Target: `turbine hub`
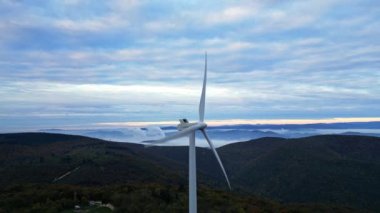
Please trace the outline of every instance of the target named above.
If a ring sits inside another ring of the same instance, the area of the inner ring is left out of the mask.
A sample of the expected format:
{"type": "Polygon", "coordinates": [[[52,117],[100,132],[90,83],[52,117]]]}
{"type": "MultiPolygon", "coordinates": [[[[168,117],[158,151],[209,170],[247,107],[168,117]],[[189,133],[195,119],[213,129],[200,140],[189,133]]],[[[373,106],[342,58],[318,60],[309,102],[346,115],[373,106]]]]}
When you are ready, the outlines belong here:
{"type": "Polygon", "coordinates": [[[177,125],[177,129],[180,131],[181,131],[190,127],[197,126],[196,129],[205,129],[207,126],[207,124],[203,122],[195,122],[191,123],[186,119],[179,119],[180,123],[180,124],[177,125]]]}
{"type": "Polygon", "coordinates": [[[197,122],[199,123],[196,123],[200,125],[200,129],[205,129],[207,126],[207,124],[203,122],[197,122]]]}

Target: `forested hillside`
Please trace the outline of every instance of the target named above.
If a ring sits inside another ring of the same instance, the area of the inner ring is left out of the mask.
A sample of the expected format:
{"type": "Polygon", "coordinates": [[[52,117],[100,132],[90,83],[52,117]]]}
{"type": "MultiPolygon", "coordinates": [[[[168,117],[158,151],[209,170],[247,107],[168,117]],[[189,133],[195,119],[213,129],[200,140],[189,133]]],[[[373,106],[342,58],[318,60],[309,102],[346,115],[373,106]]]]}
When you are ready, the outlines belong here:
{"type": "MultiPolygon", "coordinates": [[[[178,212],[187,208],[187,147],[145,147],[141,145],[104,141],[85,137],[55,134],[34,133],[0,134],[0,180],[1,198],[0,209],[10,211],[14,208],[46,208],[51,205],[60,210],[70,208],[74,202],[84,203],[91,199],[102,199],[115,205],[120,211],[133,204],[135,211],[142,208],[157,208],[161,211],[178,212]],[[75,202],[72,194],[76,191],[80,191],[80,197],[75,202]]],[[[227,145],[218,149],[231,181],[233,191],[229,192],[217,163],[209,149],[197,148],[197,157],[200,203],[201,209],[231,212],[250,212],[254,209],[277,211],[278,210],[289,211],[297,209],[302,212],[331,210],[346,212],[364,210],[375,211],[379,209],[380,169],[380,139],[375,137],[326,135],[297,139],[267,138],[227,145]]]]}

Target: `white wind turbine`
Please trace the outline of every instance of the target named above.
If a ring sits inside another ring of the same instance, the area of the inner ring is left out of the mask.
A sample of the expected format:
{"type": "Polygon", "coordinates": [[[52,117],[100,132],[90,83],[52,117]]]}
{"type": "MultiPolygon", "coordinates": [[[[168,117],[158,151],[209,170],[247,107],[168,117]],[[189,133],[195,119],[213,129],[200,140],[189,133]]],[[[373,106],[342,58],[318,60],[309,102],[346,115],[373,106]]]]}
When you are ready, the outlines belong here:
{"type": "Polygon", "coordinates": [[[171,140],[179,138],[189,136],[189,213],[197,213],[197,195],[196,172],[196,157],[195,134],[196,131],[201,131],[207,141],[217,160],[222,170],[227,182],[229,188],[231,189],[230,183],[228,177],[218,154],[213,144],[209,138],[205,130],[208,125],[204,122],[205,106],[206,87],[207,79],[207,52],[205,55],[205,65],[203,85],[199,106],[199,122],[189,123],[187,119],[180,119],[180,124],[176,127],[179,131],[175,134],[166,137],[158,140],[149,141],[145,141],[145,143],[149,143],[150,145],[163,143],[171,140]]]}

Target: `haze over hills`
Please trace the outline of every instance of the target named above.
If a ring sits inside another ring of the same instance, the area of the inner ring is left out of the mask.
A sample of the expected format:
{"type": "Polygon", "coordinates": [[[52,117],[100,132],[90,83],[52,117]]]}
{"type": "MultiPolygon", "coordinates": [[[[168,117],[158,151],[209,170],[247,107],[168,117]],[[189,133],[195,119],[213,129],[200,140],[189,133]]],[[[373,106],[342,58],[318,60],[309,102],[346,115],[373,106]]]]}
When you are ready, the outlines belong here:
{"type": "MultiPolygon", "coordinates": [[[[297,138],[325,134],[359,135],[380,137],[380,122],[352,122],[348,123],[333,123],[299,124],[278,124],[236,125],[209,126],[208,133],[218,147],[220,146],[236,142],[266,137],[297,138]]],[[[79,135],[97,138],[105,140],[109,140],[121,142],[129,142],[140,143],[141,141],[161,138],[165,134],[169,135],[176,131],[176,127],[172,126],[166,126],[162,127],[154,126],[146,128],[133,127],[119,128],[85,129],[77,129],[73,130],[61,129],[46,129],[40,130],[41,132],[56,133],[79,135]]],[[[185,139],[181,139],[169,142],[167,145],[175,146],[178,145],[188,145],[188,141],[185,139]]],[[[207,147],[208,145],[200,134],[197,134],[198,141],[197,146],[207,147]]]]}
{"type": "MultiPolygon", "coordinates": [[[[375,212],[380,209],[379,203],[380,193],[380,138],[363,136],[325,135],[295,139],[273,138],[264,138],[222,146],[218,150],[231,180],[234,193],[241,194],[227,196],[249,196],[253,195],[281,201],[287,203],[313,203],[326,205],[349,206],[358,209],[366,209],[375,212]]],[[[3,188],[10,185],[30,183],[37,184],[66,184],[84,186],[102,186],[118,184],[131,184],[152,183],[164,185],[185,186],[187,182],[187,147],[155,147],[145,148],[141,145],[126,143],[117,143],[79,136],[39,133],[25,133],[21,134],[0,134],[0,186],[3,188]],[[68,172],[72,172],[65,177],[58,179],[68,172]]],[[[205,148],[197,148],[197,158],[199,182],[200,186],[212,188],[224,191],[227,190],[222,174],[210,150],[205,148]]],[[[7,191],[2,191],[3,196],[7,191]]]]}

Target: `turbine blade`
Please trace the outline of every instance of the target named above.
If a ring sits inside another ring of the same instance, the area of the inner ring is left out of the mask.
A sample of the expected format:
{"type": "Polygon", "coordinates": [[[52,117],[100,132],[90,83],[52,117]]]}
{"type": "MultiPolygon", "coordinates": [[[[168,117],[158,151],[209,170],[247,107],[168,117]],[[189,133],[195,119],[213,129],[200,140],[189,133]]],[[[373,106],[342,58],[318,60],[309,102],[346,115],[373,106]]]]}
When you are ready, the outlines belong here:
{"type": "Polygon", "coordinates": [[[201,131],[203,134],[214,154],[221,168],[226,179],[228,185],[231,191],[231,186],[226,172],[219,156],[213,144],[209,138],[205,130],[203,129],[201,129],[201,131]]]}
{"type": "Polygon", "coordinates": [[[203,122],[204,121],[205,105],[206,86],[207,80],[207,51],[205,54],[205,66],[204,75],[202,91],[201,96],[199,107],[199,121],[203,122]]]}
{"type": "Polygon", "coordinates": [[[170,135],[166,137],[156,140],[150,140],[141,142],[144,143],[148,145],[160,144],[161,143],[168,142],[168,141],[176,139],[187,136],[189,134],[193,131],[195,131],[192,129],[185,129],[183,130],[178,132],[172,135],[170,135]]]}

